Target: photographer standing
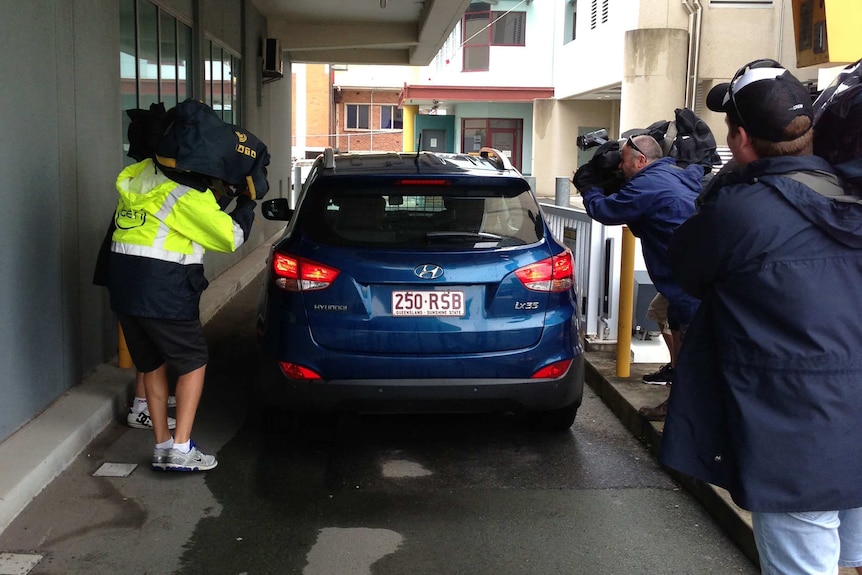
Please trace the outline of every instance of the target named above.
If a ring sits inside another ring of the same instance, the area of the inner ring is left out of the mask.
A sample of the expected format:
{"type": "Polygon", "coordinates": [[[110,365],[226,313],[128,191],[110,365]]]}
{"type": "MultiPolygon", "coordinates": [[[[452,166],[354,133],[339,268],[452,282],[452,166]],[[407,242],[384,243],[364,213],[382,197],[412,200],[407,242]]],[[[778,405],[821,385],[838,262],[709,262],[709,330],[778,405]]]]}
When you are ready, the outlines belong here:
{"type": "MultiPolygon", "coordinates": [[[[588,164],[581,168],[575,179],[581,193],[586,210],[590,217],[605,225],[627,225],[635,236],[640,238],[647,271],[658,292],[668,299],[667,321],[671,332],[671,363],[672,367],[680,347],[685,329],[693,317],[700,301],[684,292],[672,276],[667,257],[667,250],[671,237],[678,226],[694,213],[696,198],[700,192],[704,169],[700,164],[692,164],[684,169],[677,166],[673,158],[664,156],[661,147],[655,139],[647,134],[627,138],[620,149],[619,167],[626,180],[619,191],[608,194],[598,185],[599,175],[589,173],[588,164]]],[[[662,420],[667,413],[667,400],[654,407],[642,407],[639,412],[649,420],[662,420]]]]}
{"type": "Polygon", "coordinates": [[[668,253],[676,277],[688,292],[703,299],[677,363],[675,386],[661,446],[661,463],[688,475],[727,489],[737,505],[751,512],[754,535],[763,573],[788,575],[837,574],[839,565],[862,573],[862,354],[862,298],[858,297],[862,278],[862,208],[859,198],[845,192],[828,161],[812,154],[817,129],[808,88],[774,60],[757,60],[738,69],[731,82],[715,85],[705,101],[711,110],[725,114],[728,145],[739,167],[711,190],[697,213],[676,231],[668,253]]]}

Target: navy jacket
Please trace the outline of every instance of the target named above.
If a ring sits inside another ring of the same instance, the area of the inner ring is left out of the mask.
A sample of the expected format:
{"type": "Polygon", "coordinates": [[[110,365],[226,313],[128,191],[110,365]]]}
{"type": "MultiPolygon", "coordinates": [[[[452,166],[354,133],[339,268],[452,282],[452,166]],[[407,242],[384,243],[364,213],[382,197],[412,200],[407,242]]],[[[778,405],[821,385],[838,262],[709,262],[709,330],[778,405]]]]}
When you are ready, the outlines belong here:
{"type": "Polygon", "coordinates": [[[627,224],[634,236],[640,238],[647,271],[656,289],[674,305],[694,311],[698,303],[696,299],[685,293],[673,277],[667,258],[668,245],[675,229],[695,212],[695,202],[701,189],[704,168],[696,164],[684,169],[677,167],[673,158],[665,157],[651,163],[633,177],[616,193],[606,196],[600,188],[591,188],[582,194],[585,207],[590,217],[606,225],[627,224]]]}
{"type": "Polygon", "coordinates": [[[765,158],[752,163],[711,192],[696,215],[679,227],[671,243],[669,255],[675,276],[684,289],[702,301],[678,357],[662,445],[661,462],[688,475],[727,488],[739,506],[757,512],[793,512],[862,507],[862,291],[862,204],[831,199],[782,174],[809,170],[832,171],[829,165],[817,156],[765,158]]]}

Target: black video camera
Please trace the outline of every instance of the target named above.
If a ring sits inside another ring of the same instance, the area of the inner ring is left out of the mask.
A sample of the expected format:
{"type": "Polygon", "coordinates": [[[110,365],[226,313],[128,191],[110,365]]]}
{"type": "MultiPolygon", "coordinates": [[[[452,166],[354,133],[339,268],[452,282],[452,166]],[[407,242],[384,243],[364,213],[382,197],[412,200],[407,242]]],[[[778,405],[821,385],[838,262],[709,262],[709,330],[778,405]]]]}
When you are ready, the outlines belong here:
{"type": "Polygon", "coordinates": [[[618,141],[608,139],[607,129],[600,129],[577,137],[577,145],[582,151],[598,146],[591,159],[577,170],[573,176],[572,182],[580,193],[592,187],[601,187],[606,196],[619,190],[624,182],[624,177],[618,166],[620,162],[620,146],[618,141]]]}
{"type": "Polygon", "coordinates": [[[608,142],[608,136],[606,128],[584,134],[577,137],[577,145],[581,150],[585,150],[602,145],[608,142]]]}

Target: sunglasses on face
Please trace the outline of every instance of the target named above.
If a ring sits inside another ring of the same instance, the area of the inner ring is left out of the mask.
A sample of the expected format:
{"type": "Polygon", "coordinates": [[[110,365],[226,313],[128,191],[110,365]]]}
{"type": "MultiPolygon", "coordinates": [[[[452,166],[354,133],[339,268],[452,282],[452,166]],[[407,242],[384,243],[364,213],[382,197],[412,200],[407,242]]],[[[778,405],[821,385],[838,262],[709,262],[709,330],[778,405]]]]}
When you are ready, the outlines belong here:
{"type": "Polygon", "coordinates": [[[746,127],[745,121],[741,114],[735,98],[735,87],[740,78],[751,70],[759,68],[784,68],[779,62],[771,59],[760,59],[749,63],[738,69],[728,85],[727,92],[727,97],[732,103],[741,127],[746,127]]]}

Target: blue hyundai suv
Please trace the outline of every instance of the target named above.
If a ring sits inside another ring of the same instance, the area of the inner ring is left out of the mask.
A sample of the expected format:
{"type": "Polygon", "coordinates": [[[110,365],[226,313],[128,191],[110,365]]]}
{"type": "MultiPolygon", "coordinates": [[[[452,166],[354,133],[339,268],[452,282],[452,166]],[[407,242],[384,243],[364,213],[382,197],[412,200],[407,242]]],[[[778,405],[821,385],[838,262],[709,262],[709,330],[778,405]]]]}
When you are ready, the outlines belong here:
{"type": "Polygon", "coordinates": [[[548,430],[568,430],[573,423],[583,395],[584,369],[572,252],[553,237],[528,182],[499,151],[485,148],[479,156],[428,152],[337,154],[328,149],[313,164],[293,210],[284,197],[262,202],[263,217],[288,222],[283,235],[273,244],[268,260],[268,278],[261,293],[258,320],[261,368],[255,394],[264,405],[291,412],[391,412],[514,411],[526,413],[535,427],[548,430]]]}

